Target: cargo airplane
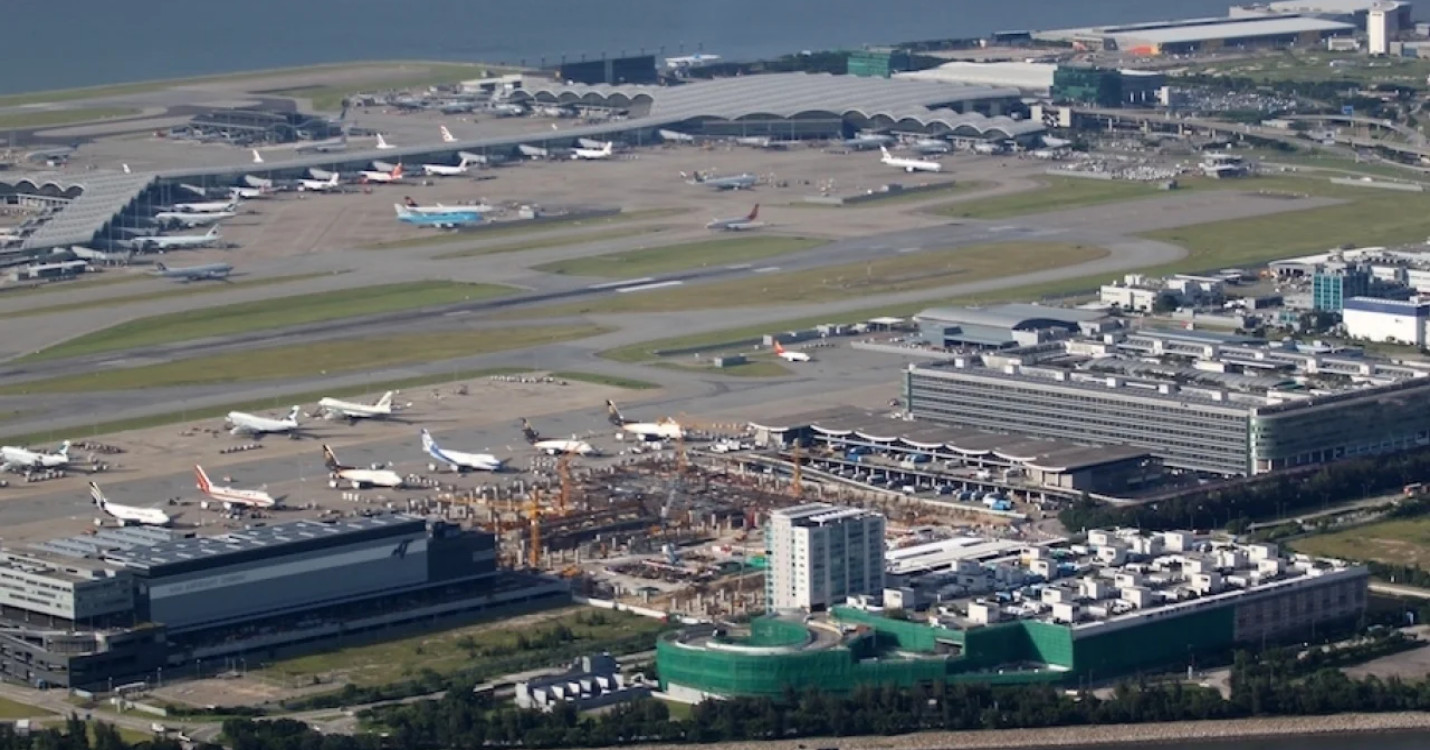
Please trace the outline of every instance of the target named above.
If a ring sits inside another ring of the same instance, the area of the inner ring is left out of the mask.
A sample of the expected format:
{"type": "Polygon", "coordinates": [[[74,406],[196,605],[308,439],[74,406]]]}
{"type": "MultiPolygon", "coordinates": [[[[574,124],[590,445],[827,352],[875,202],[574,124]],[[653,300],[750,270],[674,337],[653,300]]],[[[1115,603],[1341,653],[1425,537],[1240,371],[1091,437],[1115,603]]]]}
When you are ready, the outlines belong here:
{"type": "MultiPolygon", "coordinates": [[[[473,470],[481,471],[498,472],[504,468],[504,461],[491,454],[453,451],[442,448],[435,440],[427,429],[421,429],[421,442],[423,451],[433,459],[460,473],[473,470]]],[[[435,463],[432,468],[437,468],[435,463]]]]}
{"type": "Polygon", "coordinates": [[[389,469],[363,469],[341,464],[328,446],[324,444],[323,451],[325,463],[334,479],[331,486],[337,487],[341,482],[347,482],[354,490],[373,487],[398,488],[405,486],[405,480],[402,475],[389,469]]]}
{"type": "Polygon", "coordinates": [[[928,172],[942,172],[944,166],[939,162],[935,161],[903,158],[893,156],[884,146],[880,147],[882,155],[881,162],[886,165],[902,169],[910,173],[923,171],[928,172]]]}
{"type": "Polygon", "coordinates": [[[90,494],[94,503],[103,512],[119,521],[123,525],[135,524],[157,526],[168,526],[172,521],[172,517],[162,509],[156,508],[144,508],[114,503],[108,500],[96,483],[90,482],[90,494]]]}
{"type": "Polygon", "coordinates": [[[625,419],[613,401],[607,399],[608,420],[623,431],[634,434],[645,440],[679,439],[684,437],[684,431],[678,423],[668,418],[663,418],[655,422],[638,422],[625,419]]]}
{"type": "Polygon", "coordinates": [[[391,416],[394,412],[393,399],[396,391],[387,391],[373,404],[356,403],[329,397],[325,397],[319,401],[318,406],[320,412],[329,417],[342,417],[352,422],[361,419],[391,416]]]}
{"type": "Polygon", "coordinates": [[[811,362],[813,358],[808,354],[803,352],[786,350],[777,339],[774,343],[774,351],[777,356],[786,361],[794,363],[804,363],[811,362]]]}
{"type": "Polygon", "coordinates": [[[525,439],[533,447],[550,455],[561,455],[568,454],[586,456],[598,455],[596,449],[588,443],[575,438],[569,439],[546,439],[539,434],[526,418],[521,418],[521,428],[525,439]]]}
{"type": "Polygon", "coordinates": [[[196,464],[195,469],[197,487],[203,495],[213,500],[222,502],[226,509],[235,506],[262,509],[273,508],[279,504],[279,500],[265,491],[237,489],[229,486],[215,486],[201,466],[196,464]]]}
{"type": "Polygon", "coordinates": [[[33,451],[23,447],[11,446],[0,447],[0,470],[60,468],[66,466],[69,461],[68,453],[71,445],[69,441],[63,441],[54,453],[49,453],[38,451],[33,451]]]}
{"type": "Polygon", "coordinates": [[[301,410],[299,406],[293,405],[285,417],[281,419],[260,416],[245,412],[233,411],[226,416],[226,420],[230,427],[230,433],[235,435],[246,434],[257,436],[270,433],[295,433],[299,428],[298,417],[301,410]]]}
{"type": "Polygon", "coordinates": [[[191,249],[210,246],[223,240],[219,231],[219,227],[216,223],[205,233],[201,235],[185,235],[142,237],[135,240],[141,249],[163,251],[178,249],[191,249]]]}
{"type": "Polygon", "coordinates": [[[759,209],[759,204],[755,204],[751,212],[747,216],[725,219],[714,219],[706,225],[707,229],[719,231],[742,231],[761,228],[766,225],[762,222],[757,221],[759,209]]]}
{"type": "Polygon", "coordinates": [[[186,282],[202,280],[222,280],[227,278],[233,269],[232,265],[225,263],[218,263],[198,265],[178,268],[171,268],[162,263],[156,263],[154,274],[164,278],[176,279],[186,282]]]}

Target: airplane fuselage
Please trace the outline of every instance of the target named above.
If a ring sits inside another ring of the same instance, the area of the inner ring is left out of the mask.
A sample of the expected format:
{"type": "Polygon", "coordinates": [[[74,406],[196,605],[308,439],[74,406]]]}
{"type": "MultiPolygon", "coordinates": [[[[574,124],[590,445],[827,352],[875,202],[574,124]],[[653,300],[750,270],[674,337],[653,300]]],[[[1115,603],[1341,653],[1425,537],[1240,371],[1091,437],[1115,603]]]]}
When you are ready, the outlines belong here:
{"type": "Polygon", "coordinates": [[[11,446],[0,447],[0,463],[10,466],[29,468],[55,468],[67,465],[69,460],[66,455],[41,453],[22,448],[11,446]]]}

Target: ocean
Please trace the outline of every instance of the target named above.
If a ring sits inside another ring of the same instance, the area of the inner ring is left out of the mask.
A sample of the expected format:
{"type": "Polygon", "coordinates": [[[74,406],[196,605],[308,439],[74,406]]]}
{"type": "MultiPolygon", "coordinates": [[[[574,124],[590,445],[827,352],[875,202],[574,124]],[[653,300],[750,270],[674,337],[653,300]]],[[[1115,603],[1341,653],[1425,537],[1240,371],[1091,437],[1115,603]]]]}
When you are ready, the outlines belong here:
{"type": "Polygon", "coordinates": [[[4,4],[6,65],[0,66],[0,93],[13,93],[330,62],[407,59],[557,64],[560,60],[647,52],[672,56],[701,50],[734,59],[748,59],[792,52],[916,40],[972,37],[1000,30],[1037,29],[1227,14],[1228,0],[1023,0],[975,2],[964,0],[613,0],[586,3],[575,0],[428,0],[406,3],[389,0],[247,0],[237,3],[149,0],[140,3],[111,0],[19,1],[4,4]]]}

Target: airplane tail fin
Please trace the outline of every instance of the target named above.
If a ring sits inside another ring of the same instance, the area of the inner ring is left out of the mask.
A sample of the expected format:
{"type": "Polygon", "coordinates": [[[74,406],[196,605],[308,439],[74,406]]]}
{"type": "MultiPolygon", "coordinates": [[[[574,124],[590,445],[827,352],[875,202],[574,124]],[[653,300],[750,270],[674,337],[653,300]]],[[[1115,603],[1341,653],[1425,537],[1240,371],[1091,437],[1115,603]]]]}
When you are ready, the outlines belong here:
{"type": "Polygon", "coordinates": [[[521,427],[523,435],[528,443],[533,444],[540,442],[540,435],[526,418],[521,418],[521,427]]]}
{"type": "Polygon", "coordinates": [[[451,143],[457,140],[445,125],[440,126],[440,131],[443,142],[451,143]]]}
{"type": "Polygon", "coordinates": [[[400,162],[393,170],[391,174],[393,179],[400,178],[403,174],[404,167],[400,162]]]}
{"type": "Polygon", "coordinates": [[[252,149],[253,163],[261,164],[265,162],[260,152],[256,149],[252,149]]]}
{"type": "Polygon", "coordinates": [[[413,198],[409,196],[404,196],[404,202],[407,207],[414,208],[418,206],[417,202],[413,198]]]}
{"type": "Polygon", "coordinates": [[[375,408],[382,409],[391,407],[395,391],[386,391],[376,403],[375,408]]]}
{"type": "Polygon", "coordinates": [[[377,136],[377,147],[381,149],[385,149],[389,148],[389,144],[385,140],[384,136],[380,132],[377,136]]]}
{"type": "Polygon", "coordinates": [[[212,485],[206,472],[202,469],[201,465],[195,464],[196,483],[197,487],[201,492],[206,494],[211,491],[212,485]]]}
{"type": "Polygon", "coordinates": [[[777,354],[784,354],[786,350],[783,348],[782,343],[775,339],[774,346],[774,352],[777,354]]]}
{"type": "Polygon", "coordinates": [[[125,174],[132,174],[130,166],[126,163],[121,165],[122,169],[125,174]]]}
{"type": "Polygon", "coordinates": [[[759,210],[759,204],[755,204],[752,209],[751,213],[747,216],[747,220],[753,221],[757,218],[759,210]]]}
{"type": "Polygon", "coordinates": [[[165,264],[157,262],[156,261],[155,266],[156,270],[162,273],[168,270],[165,264]]]}
{"type": "Polygon", "coordinates": [[[885,159],[891,158],[891,154],[886,147],[881,145],[880,148],[882,155],[885,159]]]}
{"type": "Polygon", "coordinates": [[[301,411],[300,405],[293,405],[285,419],[287,421],[296,424],[301,411]]]}
{"type": "Polygon", "coordinates": [[[71,445],[71,441],[65,440],[60,445],[56,452],[56,454],[67,458],[71,445]]]}
{"type": "Polygon", "coordinates": [[[214,224],[207,233],[206,236],[211,237],[215,237],[219,236],[219,224],[214,224]]]}
{"type": "Polygon", "coordinates": [[[428,430],[424,428],[421,431],[421,436],[422,446],[424,450],[429,452],[438,446],[428,430]]]}
{"type": "Polygon", "coordinates": [[[107,503],[107,499],[100,488],[96,483],[91,481],[89,484],[90,490],[90,495],[95,505],[103,508],[107,503]]]}
{"type": "Polygon", "coordinates": [[[394,208],[396,213],[399,217],[403,217],[407,215],[407,207],[401,204],[394,204],[394,208]]]}
{"type": "Polygon", "coordinates": [[[339,462],[334,453],[328,445],[322,445],[325,465],[332,471],[337,471],[341,469],[346,468],[339,462]]]}
{"type": "Polygon", "coordinates": [[[621,414],[613,400],[606,400],[608,419],[614,426],[622,426],[627,423],[621,414]]]}

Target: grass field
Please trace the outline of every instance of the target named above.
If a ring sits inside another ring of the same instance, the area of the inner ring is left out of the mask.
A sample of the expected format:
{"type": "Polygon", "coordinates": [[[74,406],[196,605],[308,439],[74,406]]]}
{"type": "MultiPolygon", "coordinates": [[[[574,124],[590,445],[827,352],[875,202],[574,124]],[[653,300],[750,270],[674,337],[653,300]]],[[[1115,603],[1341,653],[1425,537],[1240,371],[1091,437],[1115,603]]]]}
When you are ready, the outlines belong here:
{"type": "Polygon", "coordinates": [[[1352,159],[1314,149],[1286,152],[1273,149],[1238,150],[1236,154],[1260,160],[1268,171],[1274,172],[1276,167],[1271,165],[1286,165],[1301,169],[1322,170],[1347,173],[1327,176],[1346,176],[1367,175],[1398,180],[1430,181],[1430,175],[1401,167],[1370,161],[1358,162],[1352,159]]]}
{"type": "Polygon", "coordinates": [[[571,259],[535,266],[533,270],[566,275],[629,278],[713,265],[721,266],[754,261],[813,248],[828,242],[820,239],[764,235],[686,243],[571,259]]]}
{"type": "Polygon", "coordinates": [[[0,131],[17,129],[49,127],[138,115],[142,111],[134,108],[114,107],[100,108],[96,107],[59,110],[41,110],[30,112],[0,115],[0,131]]]}
{"type": "Polygon", "coordinates": [[[533,239],[474,248],[434,256],[431,260],[450,260],[557,247],[564,247],[662,233],[674,228],[666,225],[655,226],[627,227],[533,239]]]}
{"type": "Polygon", "coordinates": [[[222,336],[332,320],[497,297],[512,291],[509,286],[447,282],[410,282],[256,301],[142,318],[72,339],[23,358],[28,361],[45,360],[129,349],[136,347],[222,336]]]}
{"type": "Polygon", "coordinates": [[[52,713],[43,709],[16,702],[5,698],[0,698],[0,720],[11,720],[46,716],[52,713]]]}
{"type": "Polygon", "coordinates": [[[583,338],[605,333],[608,329],[592,325],[568,325],[564,326],[518,326],[506,328],[404,335],[396,337],[346,339],[248,350],[115,370],[95,370],[1,387],[0,394],[14,395],[136,389],[218,384],[316,376],[446,360],[583,338]]]}
{"type": "Polygon", "coordinates": [[[1106,256],[1107,250],[1091,246],[1047,243],[997,243],[948,250],[914,253],[862,263],[833,266],[805,272],[774,273],[707,284],[674,287],[642,293],[604,297],[595,301],[552,306],[526,312],[525,316],[562,316],[598,313],[638,313],[783,304],[814,303],[843,300],[853,297],[927,289],[1005,276],[1011,269],[1027,272],[1075,264],[1106,256]]]}
{"type": "MultiPolygon", "coordinates": [[[[476,242],[513,236],[523,236],[539,232],[565,230],[574,227],[598,227],[624,224],[636,221],[655,219],[686,213],[686,209],[665,208],[643,210],[596,217],[559,217],[535,223],[522,221],[504,225],[495,223],[465,232],[448,233],[441,232],[403,239],[360,246],[363,250],[388,250],[467,242],[476,242]]],[[[473,248],[437,256],[433,259],[450,259],[483,255],[549,246],[543,239],[537,239],[530,242],[514,243],[520,246],[511,249],[473,248]]],[[[564,237],[552,238],[551,244],[564,244],[564,237]]]]}
{"type": "Polygon", "coordinates": [[[631,378],[595,373],[572,371],[558,371],[549,373],[551,377],[563,380],[589,383],[633,390],[647,390],[661,388],[659,384],[631,378]]]}
{"type": "Polygon", "coordinates": [[[1155,185],[1121,180],[1100,180],[1084,178],[1048,176],[1039,179],[1046,187],[1030,191],[958,203],[937,210],[936,214],[957,218],[994,219],[1092,206],[1169,195],[1155,185]]]}
{"type": "MultiPolygon", "coordinates": [[[[29,317],[54,313],[115,306],[124,304],[182,297],[294,282],[333,275],[327,272],[243,280],[227,283],[202,283],[174,284],[172,288],[161,291],[117,296],[71,303],[33,307],[9,313],[0,313],[0,319],[29,317]]],[[[144,276],[130,276],[114,279],[114,282],[142,280],[150,277],[144,276]]]]}
{"type": "Polygon", "coordinates": [[[1194,67],[1189,72],[1218,76],[1243,77],[1265,82],[1292,81],[1312,82],[1319,81],[1342,81],[1350,83],[1396,83],[1416,88],[1424,88],[1430,71],[1430,61],[1407,58],[1367,58],[1364,54],[1323,52],[1312,53],[1288,52],[1280,55],[1260,57],[1248,60],[1235,60],[1194,67]],[[1332,61],[1341,61],[1336,68],[1329,67],[1332,61]]]}
{"type": "Polygon", "coordinates": [[[339,649],[265,665],[260,674],[286,683],[314,677],[322,677],[363,686],[387,684],[412,677],[428,669],[444,674],[467,669],[480,669],[484,663],[527,653],[538,659],[542,637],[564,626],[570,637],[563,644],[589,644],[588,652],[601,652],[603,644],[634,635],[649,634],[654,648],[654,635],[663,627],[659,621],[626,613],[582,608],[572,608],[555,612],[518,617],[514,625],[491,622],[376,644],[339,649]]]}
{"type": "Polygon", "coordinates": [[[379,393],[386,390],[400,390],[483,377],[531,372],[523,368],[507,367],[445,372],[392,380],[378,380],[358,386],[325,389],[321,391],[278,393],[262,400],[230,403],[208,407],[168,412],[127,419],[95,423],[81,429],[65,430],[50,430],[40,433],[7,436],[0,440],[6,445],[26,445],[59,441],[66,438],[91,437],[222,416],[231,411],[245,411],[282,410],[295,403],[311,403],[327,396],[342,398],[379,393]]]}
{"type": "Polygon", "coordinates": [[[1378,522],[1331,533],[1315,535],[1295,540],[1291,544],[1296,551],[1314,555],[1356,560],[1371,560],[1394,565],[1410,565],[1430,569],[1430,517],[1422,517],[1378,522]]]}

